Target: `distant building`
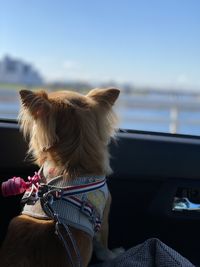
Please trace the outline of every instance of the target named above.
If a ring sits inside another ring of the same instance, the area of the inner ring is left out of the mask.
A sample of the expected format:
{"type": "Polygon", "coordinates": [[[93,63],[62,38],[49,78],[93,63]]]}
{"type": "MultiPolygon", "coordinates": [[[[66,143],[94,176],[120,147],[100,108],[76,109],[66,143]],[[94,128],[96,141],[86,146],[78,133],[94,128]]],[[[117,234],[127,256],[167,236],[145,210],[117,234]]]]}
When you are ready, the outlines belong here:
{"type": "Polygon", "coordinates": [[[29,64],[22,62],[24,61],[14,59],[9,56],[5,56],[1,62],[0,60],[0,83],[12,83],[16,84],[35,85],[39,85],[43,83],[43,80],[39,73],[29,64]]]}

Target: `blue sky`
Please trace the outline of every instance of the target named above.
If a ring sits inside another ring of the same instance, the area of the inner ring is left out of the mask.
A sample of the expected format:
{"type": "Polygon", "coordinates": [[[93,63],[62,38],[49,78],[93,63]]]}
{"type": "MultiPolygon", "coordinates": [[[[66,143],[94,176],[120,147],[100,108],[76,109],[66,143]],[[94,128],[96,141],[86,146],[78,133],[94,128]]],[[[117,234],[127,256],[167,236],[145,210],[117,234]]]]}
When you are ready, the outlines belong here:
{"type": "Polygon", "coordinates": [[[57,79],[66,80],[77,79],[91,81],[104,81],[115,80],[119,82],[130,82],[136,85],[145,86],[153,86],[167,88],[200,89],[200,0],[194,0],[86,0],[32,0],[28,1],[22,0],[0,0],[0,58],[8,54],[32,63],[43,75],[48,81],[57,79]]]}

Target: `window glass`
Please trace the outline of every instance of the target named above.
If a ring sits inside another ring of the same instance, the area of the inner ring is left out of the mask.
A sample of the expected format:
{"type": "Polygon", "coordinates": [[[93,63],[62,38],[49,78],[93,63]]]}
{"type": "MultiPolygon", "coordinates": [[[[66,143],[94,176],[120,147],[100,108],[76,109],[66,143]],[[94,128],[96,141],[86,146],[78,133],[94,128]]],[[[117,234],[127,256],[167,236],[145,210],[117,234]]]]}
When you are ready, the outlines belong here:
{"type": "Polygon", "coordinates": [[[45,88],[49,90],[76,90],[83,93],[94,87],[117,87],[121,89],[121,95],[115,108],[119,118],[119,127],[126,129],[200,135],[200,14],[200,0],[168,0],[164,1],[156,0],[127,0],[123,1],[109,0],[94,1],[90,0],[64,1],[65,0],[51,1],[46,0],[40,1],[10,0],[1,2],[0,17],[0,118],[16,119],[19,108],[18,90],[22,88],[32,89],[45,88]]]}

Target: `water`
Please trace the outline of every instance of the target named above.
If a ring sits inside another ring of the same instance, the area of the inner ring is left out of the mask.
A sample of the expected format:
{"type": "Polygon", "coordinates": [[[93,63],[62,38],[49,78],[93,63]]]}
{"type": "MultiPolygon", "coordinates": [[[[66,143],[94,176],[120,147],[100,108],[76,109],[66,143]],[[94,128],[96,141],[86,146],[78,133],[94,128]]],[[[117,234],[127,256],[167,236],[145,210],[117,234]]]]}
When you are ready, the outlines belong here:
{"type": "MultiPolygon", "coordinates": [[[[149,131],[164,132],[170,133],[171,126],[173,119],[171,106],[179,106],[176,123],[177,133],[195,135],[200,135],[200,97],[188,95],[178,96],[155,94],[141,95],[137,96],[133,95],[122,95],[115,108],[119,118],[119,128],[130,129],[149,131]]],[[[16,119],[18,115],[20,103],[19,102],[19,96],[17,91],[12,89],[0,89],[0,118],[16,119]]]]}

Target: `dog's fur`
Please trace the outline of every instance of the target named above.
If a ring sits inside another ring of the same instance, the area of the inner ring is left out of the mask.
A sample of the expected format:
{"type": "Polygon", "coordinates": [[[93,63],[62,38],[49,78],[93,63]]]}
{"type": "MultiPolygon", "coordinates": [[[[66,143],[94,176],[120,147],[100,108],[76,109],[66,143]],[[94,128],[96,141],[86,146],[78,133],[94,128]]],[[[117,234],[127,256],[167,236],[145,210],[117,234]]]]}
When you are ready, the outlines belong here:
{"type": "MultiPolygon", "coordinates": [[[[110,139],[115,134],[116,118],[112,110],[112,107],[119,95],[119,90],[114,88],[108,89],[95,89],[84,95],[69,91],[52,92],[48,93],[44,91],[33,92],[26,90],[20,91],[21,101],[22,102],[19,120],[24,136],[29,139],[29,154],[39,167],[46,161],[50,162],[50,167],[56,169],[56,175],[63,174],[64,179],[73,179],[76,177],[86,175],[107,175],[111,173],[111,169],[109,163],[109,157],[108,146],[110,139]]],[[[1,267],[64,267],[71,266],[63,246],[60,242],[55,234],[54,222],[33,218],[25,215],[21,215],[13,219],[9,226],[8,233],[0,251],[0,263],[1,267]]],[[[83,266],[87,266],[90,260],[92,252],[92,240],[90,236],[84,232],[71,227],[72,234],[76,241],[79,248],[82,259],[83,266]]],[[[110,207],[111,197],[109,196],[104,213],[103,224],[97,239],[100,243],[96,245],[97,249],[107,248],[108,222],[108,215],[110,207]]]]}

